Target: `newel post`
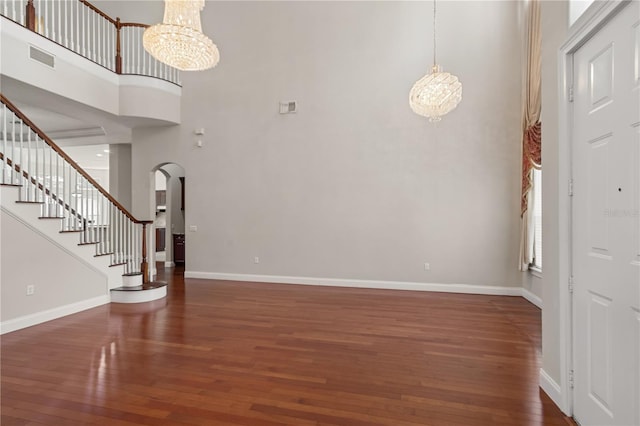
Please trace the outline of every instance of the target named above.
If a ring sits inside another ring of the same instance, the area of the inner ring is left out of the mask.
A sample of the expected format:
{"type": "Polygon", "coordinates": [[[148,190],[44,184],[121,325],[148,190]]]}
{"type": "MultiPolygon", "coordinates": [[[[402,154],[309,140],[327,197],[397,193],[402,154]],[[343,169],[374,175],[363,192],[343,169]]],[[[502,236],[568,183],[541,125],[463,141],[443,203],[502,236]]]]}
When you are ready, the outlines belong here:
{"type": "Polygon", "coordinates": [[[118,74],[122,74],[122,67],[121,44],[121,30],[122,26],[119,16],[116,20],[116,45],[115,68],[115,72],[118,74]]]}
{"type": "Polygon", "coordinates": [[[27,1],[26,10],[26,20],[25,24],[28,29],[35,32],[36,20],[36,13],[35,6],[33,0],[29,0],[27,1]]]}
{"type": "Polygon", "coordinates": [[[143,283],[147,283],[150,281],[149,276],[149,270],[147,258],[147,223],[142,223],[142,255],[141,270],[143,277],[143,283]]]}

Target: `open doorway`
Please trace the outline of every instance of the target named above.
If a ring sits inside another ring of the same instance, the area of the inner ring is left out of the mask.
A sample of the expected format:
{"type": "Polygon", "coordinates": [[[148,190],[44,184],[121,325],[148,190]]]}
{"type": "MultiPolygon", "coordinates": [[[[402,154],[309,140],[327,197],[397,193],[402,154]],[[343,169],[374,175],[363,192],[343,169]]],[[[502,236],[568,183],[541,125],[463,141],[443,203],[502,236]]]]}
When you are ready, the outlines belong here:
{"type": "Polygon", "coordinates": [[[155,237],[155,261],[164,263],[167,261],[166,254],[166,192],[168,176],[161,170],[155,170],[155,215],[154,219],[155,237]]]}
{"type": "Polygon", "coordinates": [[[154,256],[157,267],[170,268],[177,266],[183,266],[185,262],[185,238],[184,181],[185,172],[184,168],[174,163],[165,163],[155,167],[152,171],[152,180],[151,184],[152,192],[150,199],[152,203],[152,209],[155,213],[154,224],[154,256]]]}

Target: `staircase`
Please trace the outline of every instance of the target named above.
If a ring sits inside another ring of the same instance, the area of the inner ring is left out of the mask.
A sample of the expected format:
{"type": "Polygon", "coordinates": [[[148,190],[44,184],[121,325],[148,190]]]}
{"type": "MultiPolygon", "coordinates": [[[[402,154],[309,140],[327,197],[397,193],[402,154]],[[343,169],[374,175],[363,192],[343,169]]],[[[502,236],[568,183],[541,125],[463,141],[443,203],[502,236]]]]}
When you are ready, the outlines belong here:
{"type": "MultiPolygon", "coordinates": [[[[104,272],[107,277],[111,303],[136,303],[152,301],[165,297],[167,293],[166,283],[150,282],[147,254],[150,238],[148,227],[153,221],[138,220],[130,213],[2,94],[0,94],[0,163],[2,167],[0,178],[2,211],[25,223],[32,229],[83,261],[104,272]]],[[[55,271],[72,275],[74,271],[55,271]]]]}

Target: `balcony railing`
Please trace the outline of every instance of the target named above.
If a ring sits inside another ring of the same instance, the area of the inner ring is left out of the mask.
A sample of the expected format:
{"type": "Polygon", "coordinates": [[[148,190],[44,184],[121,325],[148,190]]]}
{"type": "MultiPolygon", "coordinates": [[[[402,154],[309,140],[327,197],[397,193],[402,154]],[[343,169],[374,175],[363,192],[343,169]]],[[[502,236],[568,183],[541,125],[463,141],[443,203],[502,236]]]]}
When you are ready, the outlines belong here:
{"type": "Polygon", "coordinates": [[[118,74],[139,75],[154,77],[180,85],[180,75],[178,70],[156,60],[143,49],[142,36],[147,24],[121,22],[120,18],[112,18],[87,1],[83,0],[0,0],[0,14],[5,17],[86,58],[118,74]]]}

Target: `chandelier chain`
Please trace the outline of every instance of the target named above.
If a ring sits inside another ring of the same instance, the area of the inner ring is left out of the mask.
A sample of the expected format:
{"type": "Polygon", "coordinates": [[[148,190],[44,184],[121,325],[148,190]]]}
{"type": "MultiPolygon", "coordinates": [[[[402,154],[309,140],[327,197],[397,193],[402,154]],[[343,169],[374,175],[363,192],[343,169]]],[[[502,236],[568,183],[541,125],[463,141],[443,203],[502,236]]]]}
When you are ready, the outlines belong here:
{"type": "Polygon", "coordinates": [[[434,0],[433,3],[433,46],[434,44],[433,53],[433,62],[434,68],[437,64],[436,59],[436,0],[434,0]]]}

